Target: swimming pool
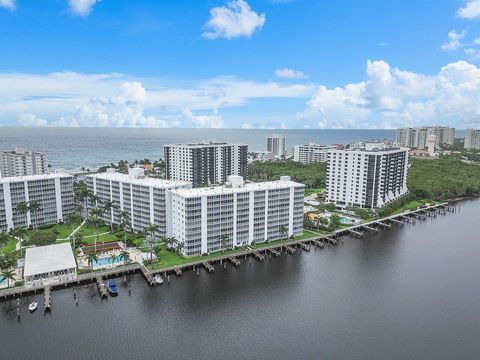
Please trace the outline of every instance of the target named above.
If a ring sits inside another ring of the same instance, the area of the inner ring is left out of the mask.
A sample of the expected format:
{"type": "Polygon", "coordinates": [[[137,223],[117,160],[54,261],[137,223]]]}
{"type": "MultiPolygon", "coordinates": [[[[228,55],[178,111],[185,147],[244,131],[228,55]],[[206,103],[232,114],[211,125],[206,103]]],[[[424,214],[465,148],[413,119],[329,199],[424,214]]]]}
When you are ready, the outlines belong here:
{"type": "Polygon", "coordinates": [[[6,286],[7,284],[7,279],[5,277],[1,276],[0,277],[0,287],[6,286]]]}
{"type": "Polygon", "coordinates": [[[124,261],[120,259],[120,256],[117,256],[113,264],[112,261],[110,258],[111,257],[99,257],[98,260],[97,260],[93,262],[93,266],[94,268],[99,267],[103,267],[108,265],[117,264],[121,262],[123,262],[124,261]]]}
{"type": "Polygon", "coordinates": [[[355,224],[355,220],[351,218],[347,217],[341,217],[340,222],[343,224],[347,225],[351,225],[355,224]]]}

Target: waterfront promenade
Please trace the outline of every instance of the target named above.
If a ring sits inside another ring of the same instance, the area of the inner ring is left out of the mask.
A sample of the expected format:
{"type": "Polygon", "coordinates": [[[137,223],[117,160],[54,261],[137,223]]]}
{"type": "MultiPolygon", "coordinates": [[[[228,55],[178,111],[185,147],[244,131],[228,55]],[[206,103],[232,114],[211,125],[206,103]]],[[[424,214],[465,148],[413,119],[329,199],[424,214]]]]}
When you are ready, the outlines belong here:
{"type": "Polygon", "coordinates": [[[142,264],[134,263],[110,269],[95,271],[88,273],[78,275],[76,279],[67,280],[59,283],[46,284],[42,286],[29,287],[21,286],[0,290],[0,300],[32,293],[44,291],[45,287],[49,287],[53,290],[57,288],[61,288],[94,281],[98,278],[104,278],[120,276],[124,274],[135,272],[141,272],[149,284],[153,286],[152,276],[159,273],[166,275],[171,274],[181,275],[184,270],[193,269],[205,268],[208,272],[212,272],[214,268],[212,264],[222,262],[231,262],[234,267],[239,264],[231,259],[235,259],[246,258],[250,256],[261,260],[260,253],[264,256],[269,252],[275,255],[283,251],[292,253],[291,249],[307,244],[315,245],[319,243],[336,245],[336,238],[350,233],[354,236],[357,234],[363,234],[362,230],[370,231],[372,229],[389,227],[395,224],[423,219],[428,215],[441,211],[452,210],[446,202],[418,209],[407,211],[379,219],[337,230],[327,234],[315,236],[307,238],[275,241],[270,243],[263,243],[259,244],[255,247],[250,247],[240,250],[230,250],[225,253],[219,253],[218,256],[207,256],[203,259],[172,266],[160,268],[152,270],[147,270],[142,264]]]}

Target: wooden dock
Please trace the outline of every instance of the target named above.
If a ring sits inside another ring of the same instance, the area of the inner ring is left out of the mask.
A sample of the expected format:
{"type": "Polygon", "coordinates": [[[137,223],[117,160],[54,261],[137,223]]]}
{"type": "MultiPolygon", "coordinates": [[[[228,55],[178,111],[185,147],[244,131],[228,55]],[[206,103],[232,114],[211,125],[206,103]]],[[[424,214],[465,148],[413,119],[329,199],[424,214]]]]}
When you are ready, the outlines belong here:
{"type": "Polygon", "coordinates": [[[228,259],[233,265],[237,267],[240,266],[240,262],[237,258],[233,257],[229,257],[228,259]]]}
{"type": "Polygon", "coordinates": [[[47,311],[51,310],[52,303],[51,302],[51,288],[48,284],[44,289],[44,311],[47,311]]]}
{"type": "Polygon", "coordinates": [[[325,247],[325,244],[322,242],[318,240],[312,240],[312,243],[316,246],[322,249],[325,247]]]}
{"type": "Polygon", "coordinates": [[[280,252],[276,249],[274,248],[270,248],[272,249],[268,249],[266,250],[272,254],[277,257],[280,256],[280,252]]]}
{"type": "Polygon", "coordinates": [[[96,277],[97,287],[101,298],[104,298],[108,297],[108,292],[106,288],[105,284],[101,276],[98,276],[96,277]]]}
{"type": "Polygon", "coordinates": [[[363,227],[367,230],[374,232],[378,232],[378,229],[367,225],[366,225],[363,227]]]}
{"type": "Polygon", "coordinates": [[[338,241],[336,239],[326,236],[323,238],[325,242],[330,244],[333,245],[337,245],[338,243],[338,241]]]}
{"type": "Polygon", "coordinates": [[[350,229],[346,231],[348,232],[354,236],[359,238],[363,238],[363,233],[352,229],[350,229]]]}
{"type": "Polygon", "coordinates": [[[210,262],[204,262],[203,265],[208,272],[210,273],[214,271],[214,266],[211,265],[210,262]]]}
{"type": "Polygon", "coordinates": [[[306,243],[301,243],[300,245],[303,250],[309,252],[311,249],[310,245],[306,243]]]}
{"type": "Polygon", "coordinates": [[[285,245],[285,251],[286,249],[287,253],[294,254],[296,253],[295,247],[294,249],[292,246],[287,245],[286,247],[285,245]]]}
{"type": "Polygon", "coordinates": [[[388,220],[393,223],[395,223],[401,225],[403,225],[403,222],[396,219],[392,219],[394,218],[388,220]]]}
{"type": "Polygon", "coordinates": [[[144,277],[147,281],[147,282],[150,286],[154,286],[156,283],[154,279],[153,274],[143,265],[140,266],[140,271],[141,271],[144,277]]]}
{"type": "Polygon", "coordinates": [[[174,269],[175,275],[177,276],[181,276],[183,272],[181,268],[177,267],[175,268],[174,269]]]}
{"type": "Polygon", "coordinates": [[[262,261],[265,259],[264,255],[257,251],[253,252],[252,254],[257,260],[262,261]]]}
{"type": "Polygon", "coordinates": [[[390,228],[391,226],[391,225],[381,221],[379,221],[378,224],[379,225],[385,228],[390,228]]]}

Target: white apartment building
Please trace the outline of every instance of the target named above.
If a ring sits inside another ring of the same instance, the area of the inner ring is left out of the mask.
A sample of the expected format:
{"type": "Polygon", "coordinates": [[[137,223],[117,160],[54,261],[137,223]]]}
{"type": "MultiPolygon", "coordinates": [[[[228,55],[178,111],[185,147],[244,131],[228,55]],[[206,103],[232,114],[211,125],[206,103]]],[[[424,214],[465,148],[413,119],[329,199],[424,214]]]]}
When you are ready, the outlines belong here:
{"type": "Polygon", "coordinates": [[[117,225],[121,224],[120,213],[126,211],[129,217],[129,227],[135,231],[143,231],[149,224],[155,224],[159,226],[158,234],[163,237],[166,232],[166,220],[168,211],[166,205],[166,190],[185,188],[191,188],[191,183],[180,181],[172,181],[145,177],[143,169],[137,168],[129,169],[129,174],[118,173],[111,169],[104,173],[93,174],[86,177],[88,189],[99,197],[99,203],[90,205],[101,207],[108,201],[113,201],[115,207],[102,215],[101,220],[107,223],[112,223],[117,225]]]}
{"type": "Polygon", "coordinates": [[[47,155],[45,154],[27,150],[20,148],[16,148],[13,150],[0,152],[0,177],[10,177],[43,174],[48,174],[48,168],[47,155]]]}
{"type": "Polygon", "coordinates": [[[301,162],[299,163],[307,164],[321,162],[327,162],[327,155],[328,151],[335,148],[331,146],[326,146],[313,143],[309,143],[311,144],[296,145],[294,149],[294,161],[301,162]]]}
{"type": "Polygon", "coordinates": [[[279,181],[256,183],[244,183],[243,178],[239,176],[230,176],[228,186],[204,188],[169,190],[167,203],[171,204],[172,216],[167,225],[169,236],[173,236],[185,245],[183,252],[187,256],[211,253],[235,246],[250,244],[254,241],[258,243],[283,238],[279,228],[283,226],[286,230],[285,236],[300,235],[303,231],[303,213],[304,185],[291,181],[289,176],[282,177],[279,181]],[[221,239],[222,234],[228,236],[228,244],[222,244],[221,239]]]}
{"type": "Polygon", "coordinates": [[[7,231],[11,229],[26,226],[31,226],[36,227],[58,223],[63,221],[65,217],[74,211],[73,176],[66,174],[57,173],[46,175],[33,175],[17,177],[0,178],[0,231],[7,231]],[[40,210],[36,212],[30,212],[26,214],[19,214],[17,211],[17,204],[24,202],[31,202],[34,201],[39,202],[40,210]]]}
{"type": "Polygon", "coordinates": [[[480,129],[475,129],[469,128],[471,129],[467,129],[465,138],[464,147],[464,148],[469,149],[480,149],[480,129]]]}
{"type": "Polygon", "coordinates": [[[194,186],[216,184],[224,183],[230,175],[236,175],[245,176],[247,173],[247,161],[248,145],[242,144],[237,144],[219,143],[210,141],[200,143],[182,144],[173,144],[164,146],[164,157],[166,164],[166,178],[170,180],[191,182],[194,186]]]}
{"type": "Polygon", "coordinates": [[[402,147],[425,149],[427,146],[428,138],[431,134],[436,136],[436,142],[435,146],[437,149],[444,145],[454,145],[455,129],[450,127],[432,126],[434,127],[412,128],[405,128],[397,129],[396,142],[402,147]]]}
{"type": "Polygon", "coordinates": [[[272,153],[277,157],[281,157],[285,155],[286,151],[286,141],[285,137],[279,134],[274,134],[272,135],[267,137],[266,140],[266,147],[267,151],[272,153]]]}
{"type": "Polygon", "coordinates": [[[328,154],[328,166],[326,186],[326,200],[335,204],[340,207],[355,206],[372,209],[379,208],[399,198],[408,192],[407,185],[408,149],[404,148],[391,148],[393,149],[375,150],[356,149],[352,150],[331,150],[328,154]]]}
{"type": "Polygon", "coordinates": [[[348,149],[361,149],[369,151],[372,150],[383,150],[395,147],[398,147],[398,144],[391,142],[393,141],[387,140],[369,140],[367,141],[362,141],[351,143],[348,145],[348,149]]]}

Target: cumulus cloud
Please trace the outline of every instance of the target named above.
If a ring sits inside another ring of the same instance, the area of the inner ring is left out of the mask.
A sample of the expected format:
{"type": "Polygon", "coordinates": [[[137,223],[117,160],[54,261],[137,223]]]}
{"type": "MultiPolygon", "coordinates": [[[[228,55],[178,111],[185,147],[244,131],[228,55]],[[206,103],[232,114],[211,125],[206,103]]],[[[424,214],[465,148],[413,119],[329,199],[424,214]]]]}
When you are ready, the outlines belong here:
{"type": "Polygon", "coordinates": [[[14,10],[16,7],[15,0],[0,0],[0,7],[6,8],[6,9],[10,10],[14,10]]]}
{"type": "Polygon", "coordinates": [[[462,7],[458,10],[457,15],[462,18],[469,19],[479,18],[480,16],[480,0],[470,0],[462,7]]]}
{"type": "Polygon", "coordinates": [[[184,117],[191,123],[191,127],[198,128],[225,128],[224,124],[223,117],[218,114],[217,110],[214,110],[214,114],[210,115],[195,115],[191,110],[185,109],[183,112],[184,117]]]}
{"type": "Polygon", "coordinates": [[[209,29],[202,34],[205,38],[211,39],[224,38],[230,39],[238,37],[249,37],[258,29],[262,28],[265,23],[266,18],[265,14],[259,14],[252,10],[249,4],[244,0],[230,0],[225,6],[215,7],[210,10],[210,18],[206,25],[207,29],[209,29]]]}
{"type": "Polygon", "coordinates": [[[47,120],[41,118],[33,114],[20,114],[20,116],[18,120],[18,124],[21,126],[47,126],[48,124],[47,120]]]}
{"type": "Polygon", "coordinates": [[[69,0],[69,7],[72,13],[79,16],[85,16],[89,15],[93,7],[96,3],[100,1],[101,0],[69,0]]]}
{"type": "Polygon", "coordinates": [[[301,71],[288,68],[284,68],[282,69],[277,69],[275,73],[276,76],[280,78],[291,79],[304,79],[308,77],[301,71]]]}
{"type": "Polygon", "coordinates": [[[428,76],[393,68],[386,61],[367,61],[366,80],[356,83],[348,84],[344,86],[331,89],[324,86],[319,86],[316,92],[308,102],[307,107],[301,116],[316,122],[317,127],[326,128],[394,128],[400,126],[416,126],[425,124],[442,123],[463,127],[480,125],[480,107],[477,102],[480,95],[480,69],[470,63],[463,61],[447,64],[434,76],[428,76]]]}
{"type": "Polygon", "coordinates": [[[453,30],[448,33],[448,40],[442,44],[441,49],[446,51],[455,50],[464,45],[460,42],[464,37],[466,34],[465,30],[459,33],[454,30],[453,30]]]}

